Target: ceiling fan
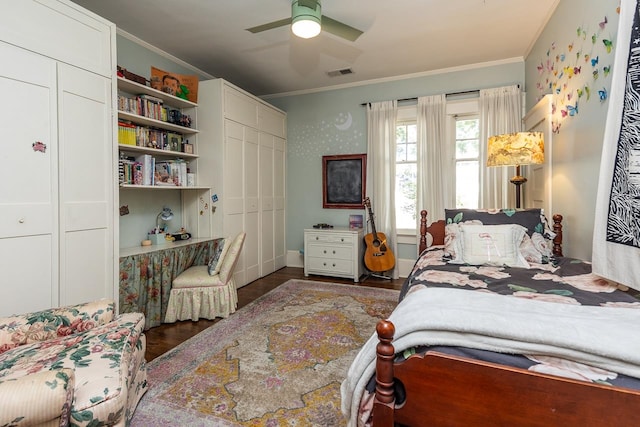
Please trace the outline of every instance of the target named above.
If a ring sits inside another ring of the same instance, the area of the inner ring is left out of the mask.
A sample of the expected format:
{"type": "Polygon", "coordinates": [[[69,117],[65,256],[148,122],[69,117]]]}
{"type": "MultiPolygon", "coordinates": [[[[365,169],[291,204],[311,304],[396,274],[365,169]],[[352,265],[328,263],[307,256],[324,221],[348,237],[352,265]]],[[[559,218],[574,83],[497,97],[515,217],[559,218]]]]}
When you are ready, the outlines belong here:
{"type": "Polygon", "coordinates": [[[291,24],[293,33],[303,38],[311,38],[316,36],[322,30],[353,42],[360,36],[363,32],[355,28],[326,16],[321,14],[321,7],[320,0],[292,0],[292,14],[291,18],[287,18],[245,29],[252,33],[257,33],[291,24]]]}

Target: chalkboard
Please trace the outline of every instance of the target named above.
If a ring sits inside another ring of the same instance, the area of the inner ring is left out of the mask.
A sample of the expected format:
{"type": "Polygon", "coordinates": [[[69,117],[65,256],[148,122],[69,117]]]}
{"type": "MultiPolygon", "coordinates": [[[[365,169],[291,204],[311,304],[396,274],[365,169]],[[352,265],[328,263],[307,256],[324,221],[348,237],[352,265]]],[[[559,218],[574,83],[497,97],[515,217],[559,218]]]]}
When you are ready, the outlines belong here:
{"type": "Polygon", "coordinates": [[[366,186],[366,154],[353,154],[349,155],[343,155],[323,156],[323,208],[364,209],[363,201],[365,196],[366,186]]]}

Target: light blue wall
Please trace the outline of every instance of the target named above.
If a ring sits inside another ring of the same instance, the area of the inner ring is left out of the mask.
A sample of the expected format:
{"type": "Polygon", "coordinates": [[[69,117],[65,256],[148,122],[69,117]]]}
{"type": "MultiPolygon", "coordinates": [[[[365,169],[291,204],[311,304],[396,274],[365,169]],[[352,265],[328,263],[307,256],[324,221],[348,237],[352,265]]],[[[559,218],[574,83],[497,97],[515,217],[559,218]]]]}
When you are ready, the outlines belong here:
{"type": "MultiPolygon", "coordinates": [[[[361,104],[366,102],[407,98],[419,96],[481,89],[516,84],[524,85],[524,61],[513,61],[495,65],[448,72],[436,73],[417,77],[308,94],[268,97],[267,101],[287,112],[288,132],[287,165],[287,249],[293,252],[303,248],[303,229],[320,222],[330,223],[336,226],[347,226],[349,214],[365,212],[351,210],[322,208],[322,155],[366,153],[366,110],[361,104]],[[349,116],[353,123],[345,130],[340,129],[349,116]]],[[[415,259],[415,245],[400,245],[398,258],[415,259]]]]}
{"type": "Polygon", "coordinates": [[[613,65],[614,49],[608,53],[603,40],[611,40],[616,47],[619,14],[615,11],[620,2],[616,0],[561,0],[555,12],[525,61],[526,81],[526,104],[529,109],[546,93],[554,93],[556,111],[552,119],[560,125],[558,133],[553,135],[553,197],[552,204],[554,212],[564,215],[564,254],[574,257],[591,260],[591,254],[597,185],[604,131],[609,100],[600,101],[599,90],[610,90],[611,74],[607,75],[605,67],[613,65]],[[562,110],[568,111],[567,105],[574,106],[578,103],[578,114],[563,116],[562,110]],[[574,71],[572,76],[565,67],[571,67],[574,71]],[[592,65],[591,60],[597,58],[597,64],[592,65]]]}

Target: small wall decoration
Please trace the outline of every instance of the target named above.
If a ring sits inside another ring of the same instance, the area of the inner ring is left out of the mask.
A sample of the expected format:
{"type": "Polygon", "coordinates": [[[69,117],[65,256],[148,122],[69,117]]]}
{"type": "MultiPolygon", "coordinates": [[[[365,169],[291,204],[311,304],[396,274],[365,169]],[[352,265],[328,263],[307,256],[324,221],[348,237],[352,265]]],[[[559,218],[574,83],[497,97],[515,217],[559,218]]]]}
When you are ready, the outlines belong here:
{"type": "Polygon", "coordinates": [[[366,154],[351,154],[349,155],[339,155],[323,156],[323,208],[354,209],[364,209],[363,201],[365,196],[366,186],[366,154]]]}

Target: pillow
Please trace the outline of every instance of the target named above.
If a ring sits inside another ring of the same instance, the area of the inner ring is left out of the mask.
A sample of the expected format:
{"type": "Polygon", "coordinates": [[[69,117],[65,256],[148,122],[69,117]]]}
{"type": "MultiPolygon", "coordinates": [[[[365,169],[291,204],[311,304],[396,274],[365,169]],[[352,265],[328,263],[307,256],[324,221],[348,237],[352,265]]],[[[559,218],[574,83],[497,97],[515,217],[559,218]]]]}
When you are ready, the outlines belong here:
{"type": "Polygon", "coordinates": [[[218,244],[210,261],[208,265],[208,272],[211,276],[215,275],[219,273],[222,262],[228,250],[229,245],[228,242],[229,239],[224,238],[218,244]]]}
{"type": "Polygon", "coordinates": [[[479,221],[485,225],[514,224],[518,224],[526,228],[526,232],[530,236],[535,232],[543,234],[545,233],[546,220],[543,215],[541,209],[536,208],[522,210],[510,209],[479,210],[473,209],[445,209],[445,218],[446,224],[455,223],[461,223],[473,220],[479,221]]]}
{"type": "Polygon", "coordinates": [[[482,225],[462,224],[460,227],[462,254],[462,261],[467,264],[474,265],[492,265],[529,268],[529,265],[520,252],[519,247],[526,232],[525,227],[516,224],[494,225],[482,225]]]}

